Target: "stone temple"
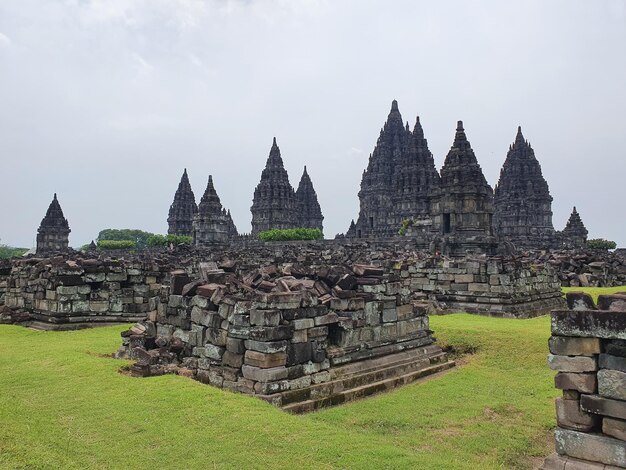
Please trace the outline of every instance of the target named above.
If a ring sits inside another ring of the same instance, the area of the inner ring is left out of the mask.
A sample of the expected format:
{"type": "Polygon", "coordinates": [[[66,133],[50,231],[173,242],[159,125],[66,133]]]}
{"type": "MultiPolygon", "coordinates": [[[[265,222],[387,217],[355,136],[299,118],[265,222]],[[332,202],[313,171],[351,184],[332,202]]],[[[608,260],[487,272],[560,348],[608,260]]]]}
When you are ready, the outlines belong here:
{"type": "Polygon", "coordinates": [[[169,211],[168,220],[168,234],[188,236],[192,236],[192,226],[194,218],[198,210],[195,199],[188,177],[187,170],[185,169],[182,176],[169,211]]]}
{"type": "Polygon", "coordinates": [[[499,181],[495,189],[495,203],[494,228],[499,235],[511,241],[517,246],[538,246],[550,244],[555,235],[552,219],[552,197],[549,190],[548,184],[542,174],[541,167],[530,144],[522,135],[521,126],[518,130],[514,143],[510,147],[504,164],[501,171],[499,181]]]}
{"type": "Polygon", "coordinates": [[[568,225],[574,226],[561,232],[555,231],[552,223],[551,194],[533,150],[519,128],[514,144],[509,149],[495,193],[485,178],[476,156],[466,136],[462,121],[458,122],[454,142],[439,173],[436,169],[433,156],[429,149],[419,118],[411,132],[408,123],[404,124],[395,99],[363,175],[359,193],[360,209],[357,221],[353,220],[344,237],[351,238],[391,238],[400,235],[412,238],[418,246],[456,256],[471,252],[494,254],[499,246],[542,249],[584,246],[587,231],[577,228],[583,224],[574,217],[568,225]]]}
{"type": "Polygon", "coordinates": [[[224,243],[238,235],[237,230],[232,219],[230,212],[223,208],[214,186],[212,177],[210,174],[208,181],[207,187],[198,206],[198,210],[193,221],[193,242],[196,246],[213,243],[224,243]]]}
{"type": "Polygon", "coordinates": [[[568,248],[574,248],[584,246],[587,239],[588,231],[583,223],[579,214],[577,211],[576,207],[574,207],[566,226],[562,233],[566,241],[565,243],[568,248]]]}
{"type": "Polygon", "coordinates": [[[293,188],[291,184],[281,156],[275,137],[265,167],[262,172],[260,181],[255,190],[251,209],[252,215],[252,236],[257,235],[264,230],[298,228],[302,227],[322,229],[323,217],[312,182],[305,168],[297,192],[293,188]]]}
{"type": "Polygon", "coordinates": [[[36,250],[37,254],[48,253],[63,252],[68,250],[69,242],[69,234],[71,231],[67,220],[64,215],[55,192],[53,199],[48,208],[45,216],[42,220],[37,235],[37,245],[36,250]]]}

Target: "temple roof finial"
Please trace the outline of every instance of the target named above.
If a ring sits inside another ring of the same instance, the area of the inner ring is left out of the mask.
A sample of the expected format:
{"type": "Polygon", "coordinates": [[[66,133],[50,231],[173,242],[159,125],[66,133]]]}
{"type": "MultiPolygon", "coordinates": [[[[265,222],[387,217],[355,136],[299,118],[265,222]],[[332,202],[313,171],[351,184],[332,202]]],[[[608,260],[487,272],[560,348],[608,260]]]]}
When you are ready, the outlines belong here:
{"type": "Polygon", "coordinates": [[[398,104],[397,100],[394,99],[392,102],[392,105],[391,110],[394,111],[398,111],[398,104]]]}

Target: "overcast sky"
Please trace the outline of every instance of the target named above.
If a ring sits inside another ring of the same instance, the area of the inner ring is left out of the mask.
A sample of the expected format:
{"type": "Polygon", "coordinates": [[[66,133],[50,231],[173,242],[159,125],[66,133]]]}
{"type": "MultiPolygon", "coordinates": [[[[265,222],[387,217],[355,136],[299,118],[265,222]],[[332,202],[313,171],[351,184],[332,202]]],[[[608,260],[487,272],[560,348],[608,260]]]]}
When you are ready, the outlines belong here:
{"type": "Polygon", "coordinates": [[[439,169],[453,140],[457,120],[461,120],[490,185],[494,186],[518,125],[535,150],[553,195],[554,226],[561,230],[575,204],[592,237],[606,237],[626,247],[626,1],[467,1],[125,0],[0,0],[0,242],[29,247],[55,190],[72,230],[69,243],[74,247],[90,241],[104,228],[137,228],[165,234],[168,209],[185,166],[198,202],[212,173],[222,204],[231,211],[240,233],[250,231],[252,195],[275,135],[293,186],[297,186],[304,164],[313,180],[325,218],[325,234],[330,237],[345,230],[358,213],[358,192],[361,176],[393,100],[397,98],[404,120],[413,124],[418,113],[439,169]]]}

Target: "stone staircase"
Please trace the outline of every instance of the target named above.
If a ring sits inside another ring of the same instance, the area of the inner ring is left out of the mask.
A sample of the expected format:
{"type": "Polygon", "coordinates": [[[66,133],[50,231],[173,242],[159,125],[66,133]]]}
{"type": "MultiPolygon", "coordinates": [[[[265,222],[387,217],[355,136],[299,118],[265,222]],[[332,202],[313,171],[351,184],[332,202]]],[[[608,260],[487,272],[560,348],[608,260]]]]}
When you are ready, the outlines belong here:
{"type": "Polygon", "coordinates": [[[300,390],[291,390],[275,395],[259,396],[291,413],[301,413],[313,411],[323,407],[338,405],[356,399],[387,391],[399,386],[413,382],[421,378],[449,369],[456,364],[450,360],[438,345],[430,345],[385,356],[351,363],[330,369],[331,381],[311,386],[300,390]]]}

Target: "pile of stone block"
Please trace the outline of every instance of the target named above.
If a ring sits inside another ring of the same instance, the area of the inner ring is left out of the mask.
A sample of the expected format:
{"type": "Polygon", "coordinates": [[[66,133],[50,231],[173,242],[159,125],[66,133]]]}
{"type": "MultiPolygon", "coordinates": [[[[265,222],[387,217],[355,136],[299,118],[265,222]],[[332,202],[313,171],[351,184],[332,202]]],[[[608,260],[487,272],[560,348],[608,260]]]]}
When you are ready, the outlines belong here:
{"type": "Polygon", "coordinates": [[[555,386],[563,391],[563,396],[556,400],[557,428],[555,432],[556,454],[547,458],[543,465],[544,470],[576,468],[595,469],[626,468],[626,292],[622,294],[599,296],[597,306],[588,294],[580,293],[567,294],[568,310],[557,310],[552,313],[552,336],[549,342],[550,354],[548,360],[550,368],[556,371],[555,386]]]}
{"type": "Polygon", "coordinates": [[[410,302],[410,292],[380,267],[365,265],[314,267],[306,265],[267,265],[241,275],[237,274],[234,262],[203,263],[200,269],[200,279],[194,281],[183,271],[172,272],[170,286],[163,289],[156,312],[123,334],[123,344],[117,356],[137,359],[131,372],[138,377],[176,372],[219,387],[255,395],[290,412],[304,412],[385,390],[449,368],[454,364],[434,342],[429,326],[426,305],[410,302]]]}
{"type": "Polygon", "coordinates": [[[626,256],[620,251],[611,252],[603,250],[564,250],[529,254],[540,262],[546,262],[553,266],[558,273],[562,287],[608,287],[626,285],[626,256]]]}

